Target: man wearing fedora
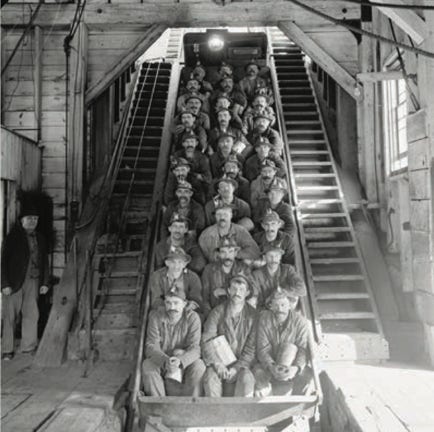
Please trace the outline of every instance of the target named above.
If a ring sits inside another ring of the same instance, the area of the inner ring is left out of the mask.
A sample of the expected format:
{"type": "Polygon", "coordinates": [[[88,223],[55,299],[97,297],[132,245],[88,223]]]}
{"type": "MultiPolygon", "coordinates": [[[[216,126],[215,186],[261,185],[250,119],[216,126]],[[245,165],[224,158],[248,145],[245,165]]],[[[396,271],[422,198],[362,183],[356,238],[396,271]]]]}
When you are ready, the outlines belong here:
{"type": "Polygon", "coordinates": [[[273,161],[277,168],[277,174],[280,178],[285,176],[285,166],[283,160],[278,156],[271,151],[271,145],[269,139],[259,136],[254,144],[255,154],[251,155],[246,161],[244,165],[244,174],[247,179],[251,182],[255,180],[261,173],[262,165],[264,160],[269,159],[273,161]]]}
{"type": "Polygon", "coordinates": [[[168,230],[170,234],[168,238],[164,238],[156,245],[155,254],[155,268],[159,269],[165,266],[165,259],[171,250],[178,248],[182,248],[187,254],[191,256],[191,260],[187,267],[198,274],[201,274],[203,269],[206,265],[206,261],[197,242],[195,234],[189,233],[189,219],[175,212],[171,214],[168,230]]]}
{"type": "Polygon", "coordinates": [[[184,291],[187,302],[187,308],[199,312],[202,310],[202,286],[199,276],[194,272],[188,269],[187,266],[191,261],[191,257],[181,248],[175,248],[169,251],[164,260],[166,266],[152,273],[149,283],[150,295],[150,304],[153,309],[159,309],[164,303],[164,298],[167,293],[173,290],[184,291]]]}
{"type": "Polygon", "coordinates": [[[256,382],[255,396],[264,397],[271,394],[276,395],[300,394],[304,393],[312,375],[309,367],[307,367],[308,355],[309,325],[306,319],[296,308],[300,294],[290,286],[286,284],[272,291],[266,302],[269,309],[262,312],[258,320],[257,333],[256,357],[259,363],[255,366],[254,371],[256,382]]]}
{"type": "Polygon", "coordinates": [[[265,196],[259,197],[257,205],[254,207],[253,218],[255,225],[259,225],[267,212],[271,210],[277,213],[284,223],[281,230],[287,233],[291,236],[294,236],[295,226],[292,214],[292,209],[289,203],[283,199],[288,195],[288,189],[286,181],[277,177],[271,185],[265,196]]]}
{"type": "Polygon", "coordinates": [[[262,253],[264,253],[267,247],[271,245],[273,246],[277,245],[284,251],[282,257],[282,263],[287,264],[294,264],[294,236],[287,233],[281,230],[284,224],[283,220],[279,216],[275,211],[268,209],[265,214],[261,222],[262,231],[258,232],[253,236],[262,253]]]}
{"type": "Polygon", "coordinates": [[[238,224],[232,223],[233,211],[232,207],[221,203],[216,209],[215,213],[216,223],[205,229],[199,237],[199,244],[205,257],[209,263],[219,260],[218,249],[222,237],[228,236],[232,236],[240,249],[238,253],[238,258],[248,262],[252,262],[260,257],[260,252],[258,246],[251,236],[247,229],[238,224]]]}
{"type": "Polygon", "coordinates": [[[227,290],[228,298],[221,304],[213,308],[205,322],[202,337],[202,346],[220,335],[225,337],[236,359],[234,363],[226,365],[215,358],[204,349],[202,351],[207,368],[203,379],[203,383],[205,396],[214,397],[228,396],[243,397],[254,397],[255,380],[251,368],[255,359],[257,310],[246,301],[253,293],[250,277],[241,272],[233,275],[227,290]]]}
{"type": "Polygon", "coordinates": [[[281,156],[283,151],[283,142],[281,137],[277,130],[276,130],[271,127],[271,123],[273,122],[274,118],[264,111],[259,111],[261,112],[255,113],[253,124],[253,129],[247,136],[248,141],[254,144],[260,136],[264,137],[268,139],[272,147],[272,151],[277,155],[281,156]]]}
{"type": "Polygon", "coordinates": [[[259,307],[263,307],[266,305],[266,301],[270,294],[280,286],[289,286],[298,293],[299,297],[306,295],[306,288],[303,280],[292,265],[286,264],[282,264],[281,262],[284,251],[279,244],[270,243],[263,252],[263,254],[265,265],[253,271],[253,277],[258,287],[258,298],[257,303],[259,307]]]}
{"type": "MultiPolygon", "coordinates": [[[[242,273],[249,276],[251,281],[251,285],[253,285],[253,280],[249,266],[241,260],[236,258],[240,249],[234,238],[228,236],[221,239],[217,250],[218,260],[207,264],[204,270],[201,278],[202,282],[202,291],[204,315],[206,317],[210,310],[227,299],[228,295],[227,289],[231,279],[235,274],[242,273]]],[[[257,292],[256,288],[254,291],[257,292]]]]}
{"type": "Polygon", "coordinates": [[[237,181],[227,176],[223,176],[215,181],[215,186],[217,190],[218,194],[205,205],[205,212],[207,227],[215,223],[215,209],[222,204],[231,206],[233,210],[233,216],[232,221],[245,227],[248,231],[252,231],[254,227],[251,217],[251,212],[249,204],[241,199],[235,196],[235,192],[238,186],[237,181]]]}
{"type": "Polygon", "coordinates": [[[13,359],[15,347],[15,325],[20,312],[22,317],[21,332],[21,352],[34,354],[38,344],[37,332],[39,315],[38,304],[38,294],[46,294],[49,290],[48,286],[49,276],[47,247],[45,239],[36,230],[39,218],[39,213],[37,209],[29,206],[23,209],[20,220],[12,229],[5,239],[3,247],[1,268],[3,332],[2,343],[2,359],[13,359]]]}
{"type": "Polygon", "coordinates": [[[164,307],[150,312],[145,347],[145,358],[142,364],[142,380],[146,395],[159,397],[168,396],[200,396],[202,379],[206,367],[200,357],[201,321],[199,315],[187,307],[187,302],[184,290],[173,287],[164,296],[164,307]]]}
{"type": "Polygon", "coordinates": [[[201,181],[191,173],[191,167],[190,163],[187,159],[180,157],[171,157],[171,171],[168,173],[167,180],[164,190],[163,201],[166,206],[177,198],[176,191],[180,183],[188,182],[191,186],[194,200],[203,205],[206,203],[206,192],[201,181]]]}

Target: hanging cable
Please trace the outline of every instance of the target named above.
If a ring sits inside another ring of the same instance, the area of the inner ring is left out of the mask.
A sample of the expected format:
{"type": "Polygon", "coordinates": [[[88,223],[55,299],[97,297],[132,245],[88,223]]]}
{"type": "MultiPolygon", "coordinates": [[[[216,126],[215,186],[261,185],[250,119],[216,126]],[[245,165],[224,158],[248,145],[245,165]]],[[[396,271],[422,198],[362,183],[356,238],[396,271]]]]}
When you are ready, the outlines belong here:
{"type": "MultiPolygon", "coordinates": [[[[410,99],[416,111],[420,110],[420,106],[419,102],[410,85],[410,77],[406,70],[405,64],[401,54],[400,48],[396,47],[396,50],[400,67],[401,68],[406,85],[408,93],[410,97],[410,99]]],[[[396,43],[397,40],[396,35],[392,20],[390,19],[389,18],[389,23],[392,35],[393,38],[396,43]]]]}
{"type": "Polygon", "coordinates": [[[396,3],[382,3],[373,1],[361,0],[342,0],[345,2],[357,4],[362,6],[375,7],[379,7],[399,9],[418,10],[434,10],[434,6],[428,5],[412,5],[396,3]]]}
{"type": "Polygon", "coordinates": [[[287,0],[290,2],[312,13],[321,17],[326,20],[331,22],[339,26],[346,28],[351,31],[371,38],[393,46],[396,46],[408,51],[416,53],[426,57],[434,59],[434,52],[427,51],[416,47],[399,42],[396,42],[391,39],[385,37],[365,30],[349,24],[343,20],[337,19],[315,9],[309,6],[304,3],[297,0],[287,0]]]}

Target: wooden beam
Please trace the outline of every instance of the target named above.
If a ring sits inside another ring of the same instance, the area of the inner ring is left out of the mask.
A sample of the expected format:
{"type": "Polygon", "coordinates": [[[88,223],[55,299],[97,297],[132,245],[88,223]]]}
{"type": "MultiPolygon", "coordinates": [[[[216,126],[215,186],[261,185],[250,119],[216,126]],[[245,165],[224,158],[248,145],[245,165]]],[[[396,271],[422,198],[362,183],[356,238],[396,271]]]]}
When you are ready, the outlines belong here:
{"type": "MultiPolygon", "coordinates": [[[[252,26],[277,25],[278,21],[294,20],[300,25],[307,25],[312,26],[329,24],[324,19],[315,16],[290,2],[282,0],[258,0],[251,2],[240,2],[228,3],[223,7],[208,0],[188,2],[163,1],[146,2],[128,3],[109,3],[102,1],[92,1],[87,4],[82,18],[91,30],[92,25],[145,25],[164,23],[171,27],[177,26],[181,27],[234,26],[239,27],[241,18],[243,25],[252,26]]],[[[42,5],[34,24],[45,26],[63,26],[71,24],[76,7],[74,4],[59,5],[46,3],[42,5]]],[[[338,19],[355,20],[360,19],[360,6],[342,1],[326,2],[322,0],[310,0],[309,5],[338,19]]],[[[29,21],[30,16],[27,8],[24,12],[21,4],[8,4],[2,7],[2,25],[15,25],[20,26],[29,21]]]]}
{"type": "Polygon", "coordinates": [[[91,83],[89,88],[86,92],[85,103],[88,104],[98,96],[115,81],[115,79],[139,57],[160,37],[162,33],[166,30],[167,26],[162,24],[152,24],[147,30],[139,42],[129,50],[120,58],[115,59],[106,71],[102,72],[96,80],[92,83],[91,83]]]}
{"type": "Polygon", "coordinates": [[[366,72],[357,74],[357,80],[364,82],[371,82],[369,83],[384,81],[392,80],[396,80],[404,78],[402,71],[386,71],[382,72],[366,72]]]}
{"type": "Polygon", "coordinates": [[[41,127],[42,105],[42,63],[43,41],[42,37],[43,35],[43,29],[39,26],[35,26],[34,32],[35,44],[35,60],[34,71],[35,71],[34,78],[34,87],[35,109],[35,113],[37,133],[37,141],[39,142],[41,138],[41,127]]]}
{"type": "MultiPolygon", "coordinates": [[[[392,7],[379,7],[379,10],[393,21],[414,40],[417,45],[421,44],[428,36],[428,27],[424,20],[411,10],[391,8],[392,7]]],[[[394,0],[394,3],[406,5],[407,3],[402,0],[394,0]]],[[[380,3],[385,3],[390,2],[389,0],[375,0],[380,3]]]]}
{"type": "Polygon", "coordinates": [[[289,21],[287,22],[280,22],[279,27],[284,34],[295,43],[324,70],[352,97],[356,98],[354,90],[357,86],[357,80],[351,75],[314,41],[297,25],[293,22],[289,21]]]}

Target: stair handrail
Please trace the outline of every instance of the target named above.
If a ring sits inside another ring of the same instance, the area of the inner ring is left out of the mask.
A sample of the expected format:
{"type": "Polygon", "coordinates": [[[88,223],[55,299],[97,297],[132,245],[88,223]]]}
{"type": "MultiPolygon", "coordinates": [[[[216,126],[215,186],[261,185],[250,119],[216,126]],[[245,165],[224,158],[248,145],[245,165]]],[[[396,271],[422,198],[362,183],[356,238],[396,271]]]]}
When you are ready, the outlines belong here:
{"type": "MultiPolygon", "coordinates": [[[[267,28],[268,52],[267,61],[270,71],[277,117],[277,121],[284,145],[283,147],[286,178],[288,179],[291,193],[290,196],[293,213],[293,217],[296,230],[296,237],[297,241],[294,242],[295,262],[297,271],[301,273],[305,281],[307,280],[306,273],[306,265],[302,254],[300,248],[301,241],[299,223],[297,213],[298,203],[296,199],[295,189],[294,174],[290,162],[289,146],[287,138],[287,133],[280,93],[271,40],[271,32],[267,28]]],[[[307,282],[309,301],[309,308],[304,299],[301,303],[302,312],[306,315],[310,322],[314,324],[309,332],[308,340],[308,344],[311,360],[314,382],[318,397],[318,403],[322,404],[323,396],[319,375],[318,355],[317,354],[316,343],[321,339],[317,332],[318,327],[315,310],[313,306],[312,292],[307,282]]]]}
{"type": "Polygon", "coordinates": [[[297,270],[302,274],[308,288],[309,308],[305,307],[305,312],[313,324],[313,330],[315,339],[318,343],[321,339],[321,335],[320,324],[317,317],[317,313],[314,299],[312,297],[314,293],[307,274],[305,258],[301,251],[301,246],[302,241],[300,233],[300,225],[298,213],[298,202],[296,196],[296,188],[294,180],[294,173],[290,162],[291,158],[289,150],[289,144],[287,138],[287,131],[285,121],[283,114],[283,107],[281,99],[280,92],[278,85],[278,79],[274,60],[274,56],[271,41],[271,35],[269,29],[267,31],[269,50],[268,61],[271,77],[276,108],[277,120],[284,144],[283,148],[284,154],[285,169],[290,188],[290,196],[293,214],[294,223],[296,227],[296,235],[297,241],[294,242],[295,250],[295,259],[297,270]]]}
{"type": "Polygon", "coordinates": [[[140,391],[141,375],[141,365],[143,360],[144,348],[144,343],[146,334],[150,302],[149,280],[154,269],[155,255],[155,247],[158,241],[162,216],[162,203],[163,185],[168,173],[169,158],[172,144],[171,124],[176,110],[176,105],[180,76],[180,66],[179,62],[172,62],[172,67],[168,91],[168,98],[166,104],[166,109],[163,127],[163,133],[157,165],[157,175],[155,181],[151,209],[151,222],[148,227],[146,239],[149,238],[149,243],[146,267],[142,287],[139,298],[138,317],[139,315],[139,332],[137,338],[135,363],[132,380],[130,380],[130,391],[127,409],[127,416],[124,431],[128,431],[132,430],[135,414],[137,411],[137,397],[140,391]]]}

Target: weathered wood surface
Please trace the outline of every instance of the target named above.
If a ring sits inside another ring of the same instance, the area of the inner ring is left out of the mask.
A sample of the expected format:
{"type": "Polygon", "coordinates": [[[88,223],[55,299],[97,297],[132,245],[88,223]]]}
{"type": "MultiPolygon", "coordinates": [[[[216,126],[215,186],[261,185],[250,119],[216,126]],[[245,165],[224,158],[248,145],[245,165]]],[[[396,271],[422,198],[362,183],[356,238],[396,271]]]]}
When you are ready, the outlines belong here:
{"type": "Polygon", "coordinates": [[[350,96],[355,97],[354,90],[357,84],[356,80],[325,50],[322,48],[298,26],[292,22],[280,22],[279,25],[280,30],[291,40],[295,43],[325,71],[336,80],[336,81],[350,96]]]}
{"type": "MultiPolygon", "coordinates": [[[[200,1],[193,3],[172,3],[156,2],[151,4],[136,2],[132,4],[127,3],[115,4],[94,1],[87,4],[83,17],[84,22],[89,26],[98,25],[142,25],[160,23],[164,23],[170,26],[197,26],[201,27],[221,25],[230,25],[239,26],[241,17],[243,24],[251,26],[274,25],[283,20],[293,20],[299,25],[328,25],[327,21],[304,10],[297,6],[283,0],[275,1],[268,0],[245,3],[229,3],[223,7],[209,1],[200,1]]],[[[58,5],[43,4],[35,21],[35,25],[48,26],[54,25],[61,26],[69,26],[76,9],[75,5],[62,5],[60,14],[58,5]]],[[[308,4],[317,10],[324,12],[338,19],[360,19],[360,7],[341,1],[325,2],[321,0],[313,0],[308,4]]],[[[29,20],[30,16],[27,10],[23,13],[22,5],[8,4],[2,8],[2,25],[21,25],[29,20]]]]}

